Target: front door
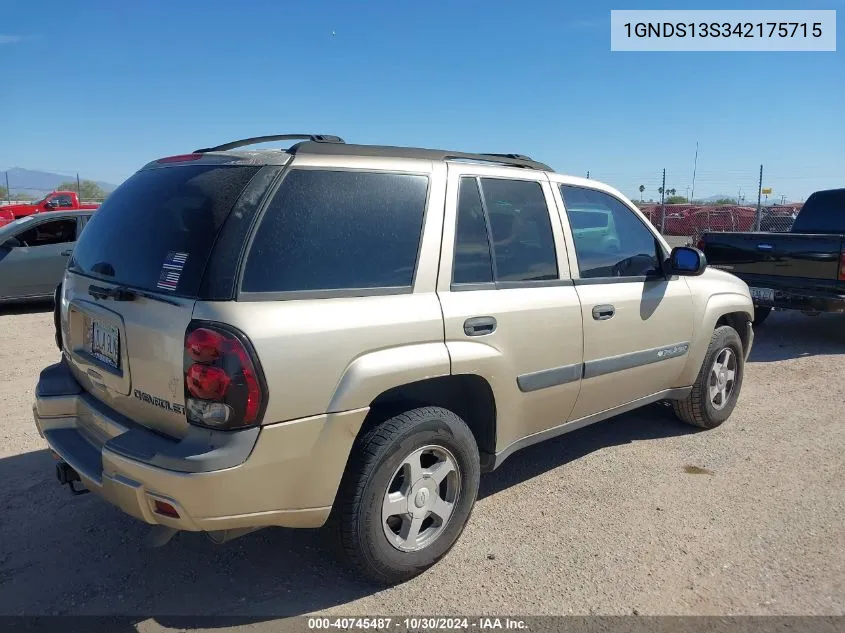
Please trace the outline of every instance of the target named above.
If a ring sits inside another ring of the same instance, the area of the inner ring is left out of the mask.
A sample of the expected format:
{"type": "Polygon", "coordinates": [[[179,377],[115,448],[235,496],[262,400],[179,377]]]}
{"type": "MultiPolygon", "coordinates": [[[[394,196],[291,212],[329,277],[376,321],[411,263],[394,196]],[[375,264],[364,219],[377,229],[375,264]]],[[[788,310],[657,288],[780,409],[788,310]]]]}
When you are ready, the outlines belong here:
{"type": "Polygon", "coordinates": [[[566,422],[577,397],[581,375],[582,351],[581,308],[571,280],[561,224],[546,174],[529,170],[514,176],[514,170],[488,166],[450,164],[438,288],[445,324],[445,336],[454,374],[479,374],[488,381],[496,394],[496,452],[500,452],[518,440],[566,422]]]}
{"type": "Polygon", "coordinates": [[[6,290],[9,298],[52,296],[56,286],[60,282],[77,237],[78,225],[77,217],[49,220],[38,220],[29,224],[27,228],[14,236],[19,244],[10,249],[0,263],[2,272],[9,284],[6,290]]]}
{"type": "Polygon", "coordinates": [[[631,208],[609,192],[577,185],[557,184],[568,222],[565,228],[574,244],[574,256],[578,271],[575,287],[581,303],[584,328],[584,372],[580,394],[570,419],[575,420],[655,394],[669,388],[681,373],[687,361],[693,330],[693,306],[689,288],[683,277],[664,277],[660,264],[666,254],[650,228],[631,208]]]}

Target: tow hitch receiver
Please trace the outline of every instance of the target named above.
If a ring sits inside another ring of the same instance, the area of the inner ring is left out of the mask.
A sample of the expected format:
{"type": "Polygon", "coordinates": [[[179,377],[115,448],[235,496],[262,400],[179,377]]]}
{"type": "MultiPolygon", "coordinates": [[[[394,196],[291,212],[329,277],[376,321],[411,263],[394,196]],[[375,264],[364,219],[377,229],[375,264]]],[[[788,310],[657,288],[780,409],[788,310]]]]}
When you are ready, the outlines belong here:
{"type": "Polygon", "coordinates": [[[60,461],[56,463],[56,472],[57,478],[60,484],[68,486],[73,495],[80,495],[90,492],[87,488],[75,486],[77,482],[81,485],[81,481],[77,472],[64,461],[60,461]]]}

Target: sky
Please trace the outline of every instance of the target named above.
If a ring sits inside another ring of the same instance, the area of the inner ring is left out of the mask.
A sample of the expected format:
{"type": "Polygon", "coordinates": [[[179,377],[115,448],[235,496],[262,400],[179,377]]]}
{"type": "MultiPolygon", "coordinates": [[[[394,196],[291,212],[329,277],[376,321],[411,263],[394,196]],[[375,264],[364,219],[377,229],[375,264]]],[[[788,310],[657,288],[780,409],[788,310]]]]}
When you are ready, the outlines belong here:
{"type": "Polygon", "coordinates": [[[764,166],[763,187],[773,187],[772,199],[801,200],[814,190],[845,185],[845,44],[840,23],[836,52],[610,52],[610,9],[795,8],[837,9],[845,16],[844,0],[739,2],[605,2],[403,1],[384,2],[256,0],[84,1],[4,1],[0,13],[0,170],[18,166],[119,183],[150,160],[244,137],[288,133],[336,134],[351,142],[526,154],[553,166],[556,171],[600,179],[639,200],[639,184],[646,186],[645,199],[657,198],[664,167],[668,186],[685,196],[695,180],[695,197],[738,193],[756,202],[759,167],[764,166]]]}

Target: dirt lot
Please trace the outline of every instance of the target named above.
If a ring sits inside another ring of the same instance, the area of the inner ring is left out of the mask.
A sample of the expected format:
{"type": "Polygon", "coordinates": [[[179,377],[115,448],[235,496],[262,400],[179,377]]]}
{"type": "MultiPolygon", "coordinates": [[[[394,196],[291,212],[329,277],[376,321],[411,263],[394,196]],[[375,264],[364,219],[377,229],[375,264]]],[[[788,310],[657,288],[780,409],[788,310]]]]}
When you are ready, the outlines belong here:
{"type": "Polygon", "coordinates": [[[218,547],[200,535],[180,534],[166,548],[150,550],[140,545],[147,528],[90,495],[75,498],[55,482],[52,463],[33,425],[30,406],[39,368],[57,359],[49,308],[0,309],[0,403],[5,414],[0,427],[0,614],[155,614],[157,623],[167,625],[166,615],[233,614],[261,616],[266,629],[278,615],[326,611],[342,614],[792,614],[845,614],[845,425],[842,414],[845,401],[845,317],[774,314],[759,330],[739,405],[732,418],[719,429],[699,433],[675,421],[665,406],[655,405],[515,454],[498,472],[486,477],[472,520],[453,552],[430,572],[400,587],[377,592],[349,575],[333,561],[318,532],[266,530],[218,547]]]}

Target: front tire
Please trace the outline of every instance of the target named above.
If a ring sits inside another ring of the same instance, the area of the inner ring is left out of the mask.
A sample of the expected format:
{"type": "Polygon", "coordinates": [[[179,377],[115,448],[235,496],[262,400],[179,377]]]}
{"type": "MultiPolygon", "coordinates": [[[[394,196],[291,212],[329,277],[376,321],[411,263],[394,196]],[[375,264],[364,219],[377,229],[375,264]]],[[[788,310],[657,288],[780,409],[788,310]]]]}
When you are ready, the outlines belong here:
{"type": "Polygon", "coordinates": [[[744,372],[744,352],[741,340],[737,332],[731,326],[720,326],[714,332],[702,366],[690,393],[685,399],[672,401],[673,410],[676,416],[683,421],[702,428],[709,429],[717,427],[729,418],[735,406],[741,389],[744,372]]]}
{"type": "Polygon", "coordinates": [[[394,584],[406,581],[428,569],[448,553],[461,534],[469,518],[477,496],[480,474],[479,453],[474,437],[465,422],[451,411],[437,407],[424,407],[408,411],[386,420],[364,432],[356,442],[334,506],[332,519],[342,551],[349,566],[366,578],[380,584],[394,584]]]}

